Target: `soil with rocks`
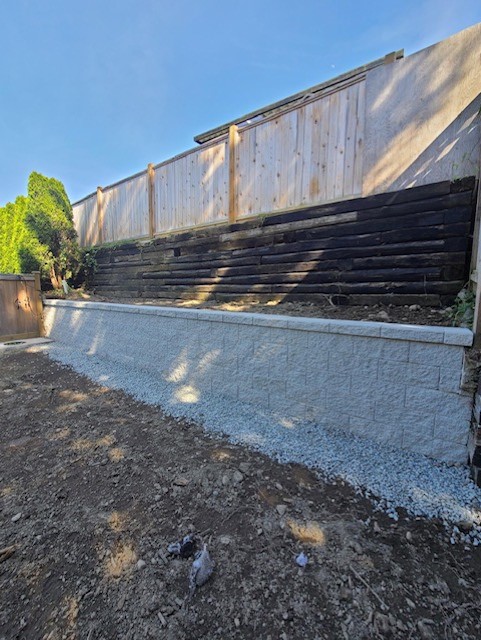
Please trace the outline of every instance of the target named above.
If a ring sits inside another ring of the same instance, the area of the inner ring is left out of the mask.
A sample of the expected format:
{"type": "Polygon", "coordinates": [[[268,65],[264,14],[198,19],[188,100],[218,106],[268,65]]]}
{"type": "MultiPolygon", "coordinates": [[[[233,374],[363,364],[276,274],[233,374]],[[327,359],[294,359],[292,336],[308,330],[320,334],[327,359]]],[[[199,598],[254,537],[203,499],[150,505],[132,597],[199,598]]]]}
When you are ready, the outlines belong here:
{"type": "MultiPolygon", "coordinates": [[[[79,290],[71,290],[67,299],[126,304],[137,304],[153,306],[175,306],[183,308],[210,309],[224,311],[262,313],[344,320],[369,321],[408,324],[443,326],[454,326],[455,309],[452,307],[434,308],[414,304],[401,306],[376,304],[367,306],[343,305],[335,305],[327,300],[323,303],[317,302],[278,301],[266,302],[250,302],[236,301],[224,302],[211,300],[205,301],[195,300],[183,300],[139,298],[115,298],[102,296],[89,291],[79,290]]],[[[46,298],[66,298],[62,295],[56,295],[51,292],[46,294],[46,298]]]]}
{"type": "Polygon", "coordinates": [[[168,418],[157,408],[141,404],[122,392],[99,386],[32,350],[3,353],[0,358],[0,639],[70,640],[231,638],[272,640],[404,638],[481,638],[481,549],[450,544],[449,535],[439,522],[405,516],[395,523],[342,482],[327,483],[302,466],[280,464],[260,454],[207,436],[197,425],[168,418]],[[215,565],[211,578],[189,595],[189,577],[193,560],[168,554],[167,546],[191,532],[208,548],[215,565]],[[309,558],[304,569],[295,563],[301,551],[309,558]]]}

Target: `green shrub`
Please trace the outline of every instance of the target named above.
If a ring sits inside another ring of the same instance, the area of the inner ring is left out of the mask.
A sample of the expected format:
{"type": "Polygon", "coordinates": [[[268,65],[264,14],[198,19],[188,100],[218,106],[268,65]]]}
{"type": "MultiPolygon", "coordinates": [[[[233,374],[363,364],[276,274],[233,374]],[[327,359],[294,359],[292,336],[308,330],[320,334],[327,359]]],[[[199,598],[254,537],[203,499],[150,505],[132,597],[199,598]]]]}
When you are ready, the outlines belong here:
{"type": "Polygon", "coordinates": [[[23,196],[18,196],[14,203],[9,203],[0,209],[0,272],[7,273],[28,273],[40,268],[42,260],[40,244],[26,224],[27,204],[27,198],[23,196]]]}
{"type": "Polygon", "coordinates": [[[466,285],[457,295],[453,304],[450,309],[449,317],[452,321],[453,326],[458,326],[471,328],[473,323],[474,317],[475,293],[466,285]]]}
{"type": "Polygon", "coordinates": [[[93,247],[90,247],[85,249],[81,250],[80,268],[79,267],[78,280],[79,284],[84,284],[87,289],[91,287],[93,283],[94,277],[97,271],[98,265],[96,256],[97,252],[97,248],[93,247]]]}
{"type": "Polygon", "coordinates": [[[77,235],[74,227],[72,208],[64,187],[60,181],[34,172],[29,175],[26,220],[26,224],[32,235],[39,242],[42,270],[49,275],[54,290],[60,288],[62,280],[73,277],[78,270],[79,262],[79,249],[77,241],[77,235]]]}

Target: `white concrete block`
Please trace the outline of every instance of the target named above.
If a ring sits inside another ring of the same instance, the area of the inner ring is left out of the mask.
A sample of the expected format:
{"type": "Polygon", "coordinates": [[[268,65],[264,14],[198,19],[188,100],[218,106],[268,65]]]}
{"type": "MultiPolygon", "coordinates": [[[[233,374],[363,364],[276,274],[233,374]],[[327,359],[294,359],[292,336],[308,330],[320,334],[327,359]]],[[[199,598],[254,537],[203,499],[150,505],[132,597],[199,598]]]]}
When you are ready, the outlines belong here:
{"type": "MultiPolygon", "coordinates": [[[[322,395],[315,397],[310,401],[306,401],[305,418],[308,421],[313,422],[324,425],[326,422],[330,425],[332,421],[328,420],[328,415],[325,400],[325,396],[322,395]]],[[[338,418],[337,424],[341,425],[340,424],[340,419],[338,418]]]]}
{"type": "Polygon", "coordinates": [[[448,441],[466,445],[468,439],[469,427],[469,420],[462,420],[451,416],[437,415],[435,419],[434,432],[434,437],[440,440],[446,440],[448,441]]]}
{"type": "Polygon", "coordinates": [[[293,418],[302,420],[305,419],[306,409],[306,405],[302,402],[298,402],[278,397],[277,394],[269,394],[269,405],[273,411],[281,420],[285,418],[293,418]]]}
{"type": "Polygon", "coordinates": [[[252,360],[261,363],[265,363],[267,367],[271,361],[278,367],[287,366],[288,358],[288,350],[287,346],[281,343],[280,344],[261,342],[257,341],[253,353],[252,360]]]}
{"type": "Polygon", "coordinates": [[[368,384],[375,387],[378,378],[379,360],[374,358],[364,358],[357,356],[353,356],[349,358],[338,358],[336,353],[332,351],[329,354],[328,371],[333,374],[338,373],[342,374],[353,379],[353,381],[359,380],[363,382],[364,386],[368,384]]]}
{"type": "Polygon", "coordinates": [[[406,387],[403,385],[397,385],[379,380],[376,386],[372,392],[372,396],[374,399],[376,408],[384,407],[392,409],[400,409],[405,407],[405,403],[406,387]]]}
{"type": "Polygon", "coordinates": [[[468,464],[468,451],[467,446],[468,445],[452,441],[434,438],[429,456],[431,457],[444,462],[461,464],[463,465],[468,464]]]}
{"type": "Polygon", "coordinates": [[[460,393],[461,391],[460,387],[461,379],[461,371],[457,369],[447,366],[441,366],[440,369],[439,390],[455,393],[460,393]]]}
{"type": "Polygon", "coordinates": [[[416,325],[410,325],[394,324],[383,323],[381,330],[381,336],[390,339],[398,339],[418,342],[435,343],[443,343],[444,339],[444,329],[441,327],[432,327],[416,325]]]}
{"type": "Polygon", "coordinates": [[[432,457],[434,448],[433,434],[420,431],[404,429],[403,431],[402,444],[402,448],[419,453],[427,456],[432,457]]]}
{"type": "Polygon", "coordinates": [[[329,320],[329,331],[333,333],[358,336],[363,336],[380,337],[381,333],[381,323],[361,321],[333,320],[329,320]]]}
{"type": "Polygon", "coordinates": [[[276,328],[283,328],[287,329],[288,325],[288,317],[283,316],[274,314],[253,314],[253,324],[257,326],[276,328]]]}
{"type": "Polygon", "coordinates": [[[375,419],[377,423],[382,424],[389,422],[393,422],[399,427],[401,431],[405,430],[418,432],[424,434],[429,433],[432,437],[434,433],[435,417],[433,414],[428,414],[420,412],[407,411],[405,408],[393,407],[386,405],[377,404],[375,408],[375,419]]]}
{"type": "Polygon", "coordinates": [[[303,318],[298,317],[294,318],[289,318],[287,324],[288,328],[298,331],[310,331],[324,333],[329,333],[330,322],[329,320],[313,318],[303,318]]]}
{"type": "Polygon", "coordinates": [[[253,388],[267,389],[271,397],[275,395],[279,397],[279,401],[280,400],[284,401],[286,397],[286,383],[284,379],[278,378],[270,378],[267,376],[252,376],[251,380],[251,384],[253,388]]]}
{"type": "Polygon", "coordinates": [[[440,366],[445,365],[454,368],[461,368],[464,351],[463,347],[433,344],[427,344],[411,342],[409,346],[409,361],[416,363],[434,366],[440,366]]]}
{"type": "Polygon", "coordinates": [[[245,324],[252,325],[253,321],[252,314],[248,314],[233,312],[222,312],[222,322],[230,324],[245,324]]]}
{"type": "Polygon", "coordinates": [[[418,384],[423,387],[437,389],[439,384],[440,368],[413,363],[381,361],[379,364],[378,376],[380,381],[389,382],[395,384],[409,385],[414,384],[418,384]]]}
{"type": "MultiPolygon", "coordinates": [[[[197,311],[197,318],[201,321],[205,322],[218,323],[222,323],[223,319],[224,313],[220,311],[202,309],[197,311]]],[[[182,316],[179,316],[188,319],[194,318],[187,314],[186,314],[182,316]]],[[[180,311],[189,312],[194,311],[192,309],[183,309],[180,311]]]]}
{"type": "Polygon", "coordinates": [[[267,389],[252,388],[252,386],[248,387],[243,385],[238,387],[238,401],[245,402],[254,405],[258,406],[264,409],[269,409],[269,393],[267,389]]]}
{"type": "Polygon", "coordinates": [[[362,418],[350,416],[350,429],[358,435],[369,438],[394,447],[401,447],[402,443],[402,436],[403,432],[399,425],[393,420],[387,420],[382,422],[378,422],[372,419],[368,420],[362,418]]]}
{"type": "Polygon", "coordinates": [[[444,343],[446,344],[463,346],[467,347],[471,347],[474,339],[474,335],[472,331],[466,328],[444,328],[444,343]]]}

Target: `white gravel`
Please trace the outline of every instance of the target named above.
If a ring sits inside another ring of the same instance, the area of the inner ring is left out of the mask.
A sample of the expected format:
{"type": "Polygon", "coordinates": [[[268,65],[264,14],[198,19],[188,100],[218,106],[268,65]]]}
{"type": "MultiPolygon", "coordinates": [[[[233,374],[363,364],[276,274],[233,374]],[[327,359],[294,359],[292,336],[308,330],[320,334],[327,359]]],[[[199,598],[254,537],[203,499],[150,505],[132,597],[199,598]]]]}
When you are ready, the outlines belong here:
{"type": "Polygon", "coordinates": [[[281,462],[297,462],[315,470],[328,479],[342,479],[370,498],[375,505],[396,520],[399,516],[397,508],[404,508],[410,515],[441,519],[451,532],[451,541],[471,542],[476,545],[481,543],[481,490],[470,481],[467,468],[446,465],[417,454],[410,453],[360,438],[352,434],[334,430],[303,421],[287,421],[281,416],[252,405],[238,403],[222,397],[206,396],[182,402],[177,399],[178,386],[156,377],[152,374],[108,359],[88,356],[59,342],[37,348],[47,351],[51,358],[105,386],[124,390],[139,400],[158,406],[166,413],[177,418],[186,418],[196,422],[212,435],[225,435],[231,442],[245,445],[262,452],[281,462]],[[474,524],[470,534],[465,534],[455,525],[466,521],[474,524]]]}

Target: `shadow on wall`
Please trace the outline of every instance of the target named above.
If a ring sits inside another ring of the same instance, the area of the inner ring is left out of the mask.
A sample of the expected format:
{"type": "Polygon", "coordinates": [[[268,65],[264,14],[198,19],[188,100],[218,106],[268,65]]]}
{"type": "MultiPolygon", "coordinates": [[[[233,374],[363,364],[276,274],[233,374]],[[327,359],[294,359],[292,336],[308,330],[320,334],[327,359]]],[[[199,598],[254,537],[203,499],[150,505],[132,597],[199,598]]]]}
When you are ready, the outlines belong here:
{"type": "Polygon", "coordinates": [[[431,176],[439,173],[437,165],[441,163],[450,165],[450,179],[455,180],[471,175],[477,175],[479,171],[479,156],[480,152],[479,135],[481,128],[480,120],[481,96],[479,96],[440,134],[433,143],[420,154],[416,160],[396,181],[400,188],[409,188],[421,184],[425,184],[436,181],[436,177],[431,181],[431,176]]]}
{"type": "MultiPolygon", "coordinates": [[[[128,315],[94,310],[69,310],[50,307],[46,324],[48,333],[55,341],[77,351],[92,363],[82,371],[107,387],[119,387],[150,403],[153,399],[168,412],[190,415],[188,405],[200,405],[193,414],[197,420],[202,413],[202,403],[212,396],[221,399],[218,407],[222,407],[222,398],[249,403],[260,402],[261,409],[268,410],[269,383],[276,384],[275,380],[262,380],[249,369],[251,359],[268,367],[270,363],[276,364],[280,348],[276,345],[255,345],[253,340],[246,339],[239,342],[234,328],[223,331],[222,323],[213,323],[219,326],[219,334],[205,341],[199,340],[199,332],[192,332],[189,320],[162,318],[181,327],[168,332],[168,341],[159,336],[156,318],[135,314],[133,318],[141,320],[130,327],[128,337],[119,338],[119,330],[126,331],[128,315]],[[250,380],[250,389],[244,387],[243,396],[239,391],[241,378],[250,380]],[[149,375],[140,383],[138,379],[143,369],[149,375]],[[108,365],[109,361],[121,365],[121,370],[108,365]],[[241,359],[246,365],[241,371],[241,359]],[[218,340],[219,347],[211,347],[218,340]],[[260,392],[261,381],[264,389],[260,392]]],[[[280,428],[292,430],[299,426],[299,419],[291,419],[292,408],[281,406],[273,408],[272,418],[280,428]]],[[[245,433],[241,428],[238,435],[247,442],[259,445],[265,441],[265,436],[252,430],[252,425],[246,425],[245,433]]],[[[83,451],[94,447],[95,442],[80,441],[75,445],[83,451]]],[[[112,452],[111,461],[113,455],[123,455],[120,450],[112,452]]]]}
{"type": "Polygon", "coordinates": [[[363,195],[405,188],[445,180],[452,180],[469,175],[479,175],[481,82],[481,23],[439,43],[403,59],[369,71],[366,82],[366,117],[363,195]]]}

